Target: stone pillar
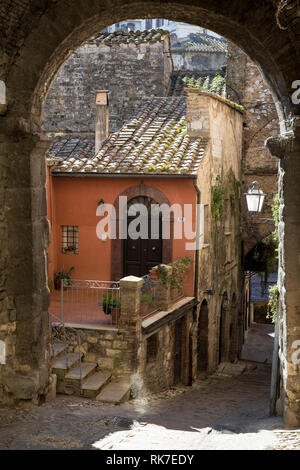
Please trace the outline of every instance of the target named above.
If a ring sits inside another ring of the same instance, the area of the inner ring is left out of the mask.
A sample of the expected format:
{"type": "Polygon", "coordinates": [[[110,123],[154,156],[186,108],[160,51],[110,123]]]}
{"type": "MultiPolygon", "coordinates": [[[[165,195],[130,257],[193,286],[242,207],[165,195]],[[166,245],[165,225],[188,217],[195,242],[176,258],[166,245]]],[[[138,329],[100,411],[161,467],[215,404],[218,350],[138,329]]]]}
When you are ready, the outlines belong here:
{"type": "Polygon", "coordinates": [[[49,379],[50,360],[49,355],[49,325],[48,310],[49,296],[47,284],[47,268],[48,224],[46,216],[45,165],[45,153],[50,141],[43,141],[18,127],[4,118],[4,132],[0,136],[0,262],[0,339],[5,351],[0,366],[0,403],[14,402],[18,400],[32,400],[37,403],[40,397],[46,393],[49,379]]]}
{"type": "Polygon", "coordinates": [[[143,281],[142,279],[134,276],[128,276],[120,279],[121,303],[121,314],[119,320],[118,327],[123,336],[123,340],[127,342],[127,348],[124,352],[120,361],[120,367],[116,374],[128,377],[136,373],[138,369],[138,365],[142,335],[141,330],[140,300],[143,281]]]}
{"type": "Polygon", "coordinates": [[[272,154],[280,158],[279,184],[280,217],[279,232],[280,243],[279,248],[279,279],[278,283],[280,292],[279,315],[279,331],[280,363],[283,388],[282,395],[284,410],[285,424],[289,426],[300,426],[300,188],[299,184],[300,178],[300,132],[299,121],[296,122],[294,133],[288,137],[276,139],[268,139],[267,144],[272,154]]]}

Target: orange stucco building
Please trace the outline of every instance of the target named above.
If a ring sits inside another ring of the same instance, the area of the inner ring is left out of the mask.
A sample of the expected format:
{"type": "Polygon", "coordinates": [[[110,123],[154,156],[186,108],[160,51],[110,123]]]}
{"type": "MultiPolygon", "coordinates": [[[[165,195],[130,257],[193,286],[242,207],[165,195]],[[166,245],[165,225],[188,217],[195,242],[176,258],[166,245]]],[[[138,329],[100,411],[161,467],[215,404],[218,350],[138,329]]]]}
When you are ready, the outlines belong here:
{"type": "MultiPolygon", "coordinates": [[[[146,178],[142,176],[138,178],[95,177],[75,177],[51,176],[48,168],[47,180],[48,198],[48,212],[51,225],[51,241],[48,252],[49,280],[54,280],[54,272],[59,272],[63,264],[66,270],[72,266],[75,266],[71,276],[77,279],[96,280],[118,280],[114,271],[112,252],[114,248],[114,241],[108,239],[104,241],[98,238],[96,231],[97,225],[101,219],[96,213],[98,203],[101,199],[107,204],[113,204],[117,202],[119,194],[130,194],[143,196],[154,195],[153,199],[157,202],[158,197],[164,195],[171,205],[179,201],[183,204],[192,204],[194,216],[196,212],[196,205],[197,197],[192,178],[180,180],[180,186],[177,180],[163,177],[155,178],[146,178]],[[78,226],[78,253],[64,253],[62,247],[62,226],[78,226]]],[[[160,262],[167,263],[182,257],[191,257],[194,261],[194,252],[186,249],[185,244],[190,241],[184,237],[180,239],[171,239],[170,245],[166,247],[168,253],[164,253],[164,245],[160,262]]],[[[120,277],[124,276],[124,243],[122,243],[117,259],[120,277]]],[[[187,294],[192,295],[193,291],[194,272],[190,271],[187,275],[187,294]]],[[[173,221],[173,233],[177,230],[176,225],[182,225],[182,221],[173,221]]],[[[192,227],[195,231],[195,218],[192,227]]]]}

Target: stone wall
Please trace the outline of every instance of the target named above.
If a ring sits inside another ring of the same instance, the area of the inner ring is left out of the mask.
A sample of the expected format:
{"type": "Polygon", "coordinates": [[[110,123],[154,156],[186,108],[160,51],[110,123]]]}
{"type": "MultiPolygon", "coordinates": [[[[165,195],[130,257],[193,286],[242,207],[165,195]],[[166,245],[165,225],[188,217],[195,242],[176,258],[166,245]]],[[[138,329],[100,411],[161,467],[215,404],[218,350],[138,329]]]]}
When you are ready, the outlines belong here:
{"type": "MultiPolygon", "coordinates": [[[[150,334],[144,333],[142,339],[139,370],[143,385],[143,392],[156,392],[170,388],[174,385],[174,364],[176,351],[175,350],[175,323],[179,320],[175,309],[169,322],[161,326],[158,324],[156,330],[150,334]],[[156,336],[156,353],[151,358],[147,357],[148,342],[154,336],[156,336]]],[[[190,337],[190,333],[193,322],[193,306],[190,306],[188,311],[183,314],[184,324],[182,331],[180,347],[181,361],[181,376],[178,383],[188,385],[190,378],[190,358],[189,353],[190,337]]]]}
{"type": "MultiPolygon", "coordinates": [[[[118,329],[109,329],[93,327],[87,328],[88,327],[76,328],[81,338],[81,351],[84,355],[84,361],[89,362],[97,363],[99,370],[108,370],[113,371],[119,369],[119,363],[124,351],[128,346],[126,341],[124,341],[124,336],[118,329]]],[[[74,352],[78,350],[78,343],[75,341],[70,344],[70,350],[74,352]]]]}
{"type": "MultiPolygon", "coordinates": [[[[206,326],[208,338],[206,369],[210,372],[216,368],[220,361],[228,361],[236,359],[239,346],[238,305],[241,301],[241,294],[240,217],[240,192],[243,119],[243,115],[231,106],[223,102],[222,98],[200,92],[195,89],[188,89],[187,121],[197,135],[210,138],[210,144],[202,159],[199,167],[197,183],[200,192],[203,209],[200,226],[200,239],[201,243],[197,254],[199,262],[198,283],[198,294],[199,306],[206,300],[208,311],[208,317],[206,326]]],[[[197,357],[197,338],[200,310],[197,315],[197,324],[193,331],[195,348],[192,356],[197,357]]],[[[193,369],[197,368],[197,359],[193,364],[193,369]]]]}
{"type": "MultiPolygon", "coordinates": [[[[228,47],[228,54],[226,84],[228,97],[232,100],[238,102],[244,106],[245,110],[244,114],[242,168],[242,193],[246,193],[253,181],[257,181],[266,195],[262,212],[255,216],[266,219],[272,219],[272,206],[274,197],[278,190],[277,184],[278,172],[278,159],[271,155],[270,151],[265,147],[265,140],[269,137],[273,137],[279,134],[279,121],[274,102],[270,90],[257,66],[253,63],[245,53],[229,42],[228,47]]],[[[242,197],[242,220],[245,254],[257,243],[274,230],[274,223],[268,220],[260,221],[251,216],[247,209],[245,197],[242,197]]]]}
{"type": "Polygon", "coordinates": [[[212,71],[221,71],[224,66],[226,66],[226,53],[202,53],[196,52],[182,51],[182,52],[174,50],[172,53],[173,62],[175,70],[179,70],[212,71]]]}
{"type": "Polygon", "coordinates": [[[119,129],[124,122],[131,117],[143,98],[149,96],[166,96],[170,75],[172,71],[172,61],[169,50],[169,36],[167,35],[163,40],[139,43],[130,42],[113,45],[108,45],[91,40],[77,49],[61,67],[51,87],[44,106],[43,125],[46,132],[65,131],[95,133],[95,99],[97,90],[106,89],[110,91],[109,98],[109,131],[113,132],[119,129]]]}

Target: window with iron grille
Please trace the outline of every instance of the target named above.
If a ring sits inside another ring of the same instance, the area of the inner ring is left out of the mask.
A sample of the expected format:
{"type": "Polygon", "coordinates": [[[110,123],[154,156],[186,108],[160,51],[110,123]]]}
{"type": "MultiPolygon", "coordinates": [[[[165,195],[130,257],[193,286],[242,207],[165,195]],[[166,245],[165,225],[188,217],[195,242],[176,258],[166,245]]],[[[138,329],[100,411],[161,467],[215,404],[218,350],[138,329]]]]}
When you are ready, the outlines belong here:
{"type": "Polygon", "coordinates": [[[62,252],[65,254],[78,254],[78,226],[69,226],[63,225],[62,227],[61,225],[62,233],[62,252]]]}

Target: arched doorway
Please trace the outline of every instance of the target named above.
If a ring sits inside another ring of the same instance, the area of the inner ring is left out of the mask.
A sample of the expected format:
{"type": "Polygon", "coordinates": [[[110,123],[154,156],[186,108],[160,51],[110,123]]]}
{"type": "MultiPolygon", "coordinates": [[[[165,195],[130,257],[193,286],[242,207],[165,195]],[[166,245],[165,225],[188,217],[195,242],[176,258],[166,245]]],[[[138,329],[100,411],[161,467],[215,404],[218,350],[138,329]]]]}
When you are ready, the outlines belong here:
{"type": "Polygon", "coordinates": [[[198,372],[202,371],[206,371],[208,367],[208,305],[206,300],[203,300],[200,310],[198,322],[197,341],[197,370],[198,372]]]}
{"type": "Polygon", "coordinates": [[[221,310],[220,309],[219,331],[219,344],[218,359],[218,363],[222,363],[221,362],[226,360],[226,354],[228,339],[226,333],[226,327],[228,312],[228,297],[226,292],[225,292],[222,297],[221,310]]]}
{"type": "Polygon", "coordinates": [[[127,205],[127,237],[123,243],[124,276],[129,275],[142,276],[148,273],[151,268],[162,263],[162,219],[161,214],[157,209],[157,202],[152,198],[145,196],[138,196],[131,199],[127,205]],[[140,234],[137,239],[133,233],[135,227],[140,234]],[[137,216],[140,222],[137,225],[135,222],[137,216]]]}
{"type": "Polygon", "coordinates": [[[229,331],[229,342],[230,340],[229,349],[229,359],[230,361],[234,361],[237,357],[238,345],[238,321],[237,300],[235,292],[232,297],[231,305],[231,309],[229,331]]]}

